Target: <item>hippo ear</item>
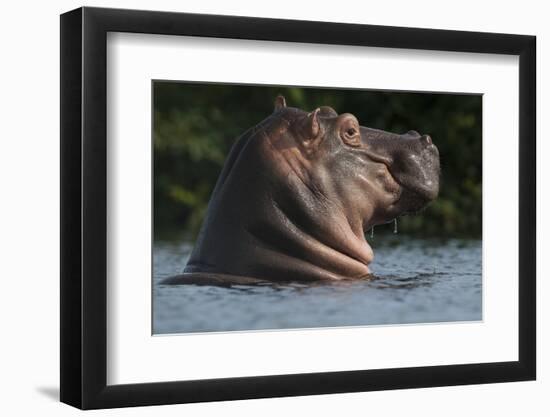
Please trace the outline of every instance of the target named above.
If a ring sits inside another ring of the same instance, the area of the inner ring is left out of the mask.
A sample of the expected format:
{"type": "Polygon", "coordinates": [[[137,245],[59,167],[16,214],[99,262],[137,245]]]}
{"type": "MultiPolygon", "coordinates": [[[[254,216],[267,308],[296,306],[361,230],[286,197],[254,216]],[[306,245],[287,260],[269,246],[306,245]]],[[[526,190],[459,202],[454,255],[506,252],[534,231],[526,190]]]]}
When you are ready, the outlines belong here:
{"type": "Polygon", "coordinates": [[[309,142],[318,137],[320,130],[319,116],[320,108],[317,108],[306,116],[302,123],[302,133],[306,141],[309,142]]]}
{"type": "Polygon", "coordinates": [[[275,100],[274,106],[274,110],[275,112],[279,110],[287,107],[285,98],[281,95],[278,95],[275,100]]]}

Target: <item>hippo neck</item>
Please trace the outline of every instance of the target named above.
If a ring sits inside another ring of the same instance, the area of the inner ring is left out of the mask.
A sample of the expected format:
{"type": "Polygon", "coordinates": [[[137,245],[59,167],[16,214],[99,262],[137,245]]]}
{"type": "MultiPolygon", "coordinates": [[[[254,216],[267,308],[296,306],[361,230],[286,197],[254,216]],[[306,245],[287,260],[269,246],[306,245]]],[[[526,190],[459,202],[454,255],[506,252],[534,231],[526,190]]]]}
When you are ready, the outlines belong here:
{"type": "Polygon", "coordinates": [[[308,186],[299,175],[292,172],[284,177],[285,185],[277,188],[283,191],[271,195],[264,203],[263,212],[268,215],[258,218],[248,218],[245,229],[255,240],[259,247],[264,247],[272,253],[277,251],[292,260],[297,260],[310,265],[312,274],[331,279],[347,279],[364,277],[370,273],[367,265],[373,260],[373,253],[364,236],[361,220],[350,218],[339,206],[320,196],[316,190],[308,186]]]}

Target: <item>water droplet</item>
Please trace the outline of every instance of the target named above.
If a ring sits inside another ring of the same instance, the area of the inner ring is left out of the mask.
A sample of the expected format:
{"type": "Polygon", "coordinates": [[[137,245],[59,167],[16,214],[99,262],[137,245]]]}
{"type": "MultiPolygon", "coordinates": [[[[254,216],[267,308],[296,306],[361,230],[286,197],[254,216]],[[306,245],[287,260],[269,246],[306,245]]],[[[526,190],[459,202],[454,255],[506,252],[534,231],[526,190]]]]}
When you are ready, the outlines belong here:
{"type": "Polygon", "coordinates": [[[394,221],[394,228],[393,233],[396,234],[398,233],[397,224],[397,218],[395,218],[394,221]]]}

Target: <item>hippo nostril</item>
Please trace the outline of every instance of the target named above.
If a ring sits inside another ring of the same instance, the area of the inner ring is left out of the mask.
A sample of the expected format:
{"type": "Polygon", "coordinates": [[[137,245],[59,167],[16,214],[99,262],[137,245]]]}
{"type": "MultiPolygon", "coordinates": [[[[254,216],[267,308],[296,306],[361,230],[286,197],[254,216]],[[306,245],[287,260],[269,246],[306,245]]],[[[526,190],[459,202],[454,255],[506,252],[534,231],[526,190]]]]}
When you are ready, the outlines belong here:
{"type": "Polygon", "coordinates": [[[432,140],[430,136],[428,135],[422,135],[420,139],[422,143],[427,144],[425,145],[430,145],[432,144],[432,140]]]}
{"type": "Polygon", "coordinates": [[[409,130],[407,133],[407,135],[412,136],[416,136],[416,137],[420,136],[419,132],[418,132],[414,130],[409,130]]]}

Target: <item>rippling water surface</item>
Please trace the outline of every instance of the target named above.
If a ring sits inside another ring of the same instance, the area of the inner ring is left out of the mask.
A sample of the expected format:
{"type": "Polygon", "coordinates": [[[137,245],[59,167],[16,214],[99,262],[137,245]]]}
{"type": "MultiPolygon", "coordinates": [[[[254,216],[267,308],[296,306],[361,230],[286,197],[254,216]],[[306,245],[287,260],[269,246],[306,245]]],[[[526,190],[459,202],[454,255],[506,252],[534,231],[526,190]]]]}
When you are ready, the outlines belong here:
{"type": "Polygon", "coordinates": [[[370,269],[378,277],[371,281],[341,284],[329,284],[310,286],[299,284],[271,286],[234,286],[230,288],[192,285],[170,286],[158,284],[162,279],[181,273],[191,250],[191,244],[158,241],[154,243],[153,330],[154,334],[247,330],[328,327],[482,320],[481,240],[434,240],[412,239],[397,235],[375,239],[372,243],[376,258],[370,269]]]}

